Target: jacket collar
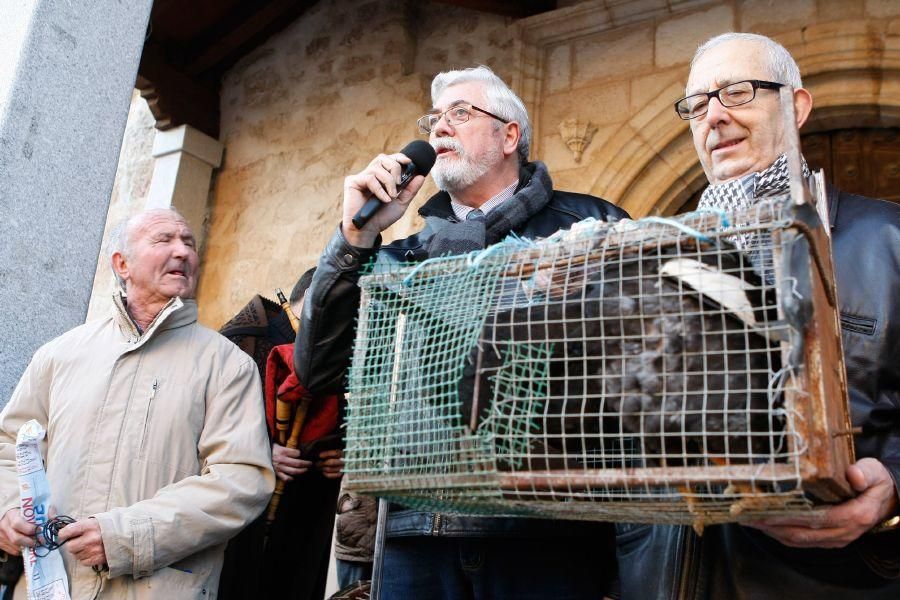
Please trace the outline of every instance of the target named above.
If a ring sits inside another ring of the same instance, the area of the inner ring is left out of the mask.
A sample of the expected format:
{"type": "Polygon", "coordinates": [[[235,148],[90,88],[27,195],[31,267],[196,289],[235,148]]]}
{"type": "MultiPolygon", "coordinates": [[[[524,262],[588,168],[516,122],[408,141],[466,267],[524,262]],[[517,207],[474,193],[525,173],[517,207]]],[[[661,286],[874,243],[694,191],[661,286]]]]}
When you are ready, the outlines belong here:
{"type": "Polygon", "coordinates": [[[173,297],[160,311],[145,331],[141,332],[127,310],[125,295],[118,291],[113,297],[114,305],[114,320],[119,330],[129,343],[134,343],[136,348],[141,346],[158,332],[177,328],[196,322],[198,313],[196,300],[191,299],[183,300],[179,297],[173,297]]]}

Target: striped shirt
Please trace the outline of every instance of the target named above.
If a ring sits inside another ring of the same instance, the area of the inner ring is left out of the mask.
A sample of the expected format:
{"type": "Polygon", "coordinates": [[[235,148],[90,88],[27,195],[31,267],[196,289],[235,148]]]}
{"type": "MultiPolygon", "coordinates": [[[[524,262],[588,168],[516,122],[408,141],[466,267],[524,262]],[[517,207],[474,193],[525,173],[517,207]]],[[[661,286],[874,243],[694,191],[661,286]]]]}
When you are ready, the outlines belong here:
{"type": "MultiPolygon", "coordinates": [[[[515,180],[508,186],[486,201],[478,208],[485,214],[513,196],[519,181],[515,180]]],[[[451,206],[454,213],[459,221],[465,221],[468,213],[475,209],[452,199],[451,200],[451,206]]]]}

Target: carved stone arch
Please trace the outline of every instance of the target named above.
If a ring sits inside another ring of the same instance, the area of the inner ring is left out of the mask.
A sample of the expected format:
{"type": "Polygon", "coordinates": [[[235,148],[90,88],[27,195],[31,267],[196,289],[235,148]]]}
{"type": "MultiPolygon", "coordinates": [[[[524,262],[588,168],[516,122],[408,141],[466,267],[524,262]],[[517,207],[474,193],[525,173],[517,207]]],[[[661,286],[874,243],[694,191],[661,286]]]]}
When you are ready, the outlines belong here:
{"type": "Polygon", "coordinates": [[[810,118],[802,130],[803,134],[839,129],[857,128],[861,127],[878,128],[900,127],[900,85],[892,83],[893,90],[889,93],[881,89],[859,92],[859,79],[864,87],[871,87],[876,78],[892,78],[896,81],[900,81],[900,69],[891,71],[863,72],[834,72],[821,75],[828,78],[840,76],[839,85],[829,82],[827,86],[821,85],[818,77],[808,77],[804,83],[812,93],[814,106],[810,118]]]}
{"type": "Polygon", "coordinates": [[[687,124],[676,116],[670,99],[679,97],[682,87],[675,83],[651,101],[611,136],[595,159],[598,172],[589,192],[615,202],[636,218],[651,214],[666,214],[666,209],[673,205],[677,207],[704,185],[706,180],[694,151],[687,124]]]}
{"type": "MultiPolygon", "coordinates": [[[[812,26],[803,32],[794,32],[779,39],[796,58],[804,75],[804,86],[811,91],[814,102],[813,112],[802,133],[854,127],[900,127],[900,42],[896,36],[886,36],[869,23],[850,23],[840,32],[835,32],[833,24],[812,26]]],[[[606,198],[620,205],[636,218],[651,214],[671,214],[707,183],[693,148],[687,123],[677,118],[671,103],[683,93],[682,83],[673,83],[644,106],[638,113],[623,125],[605,142],[602,152],[596,154],[589,173],[593,178],[590,193],[606,198]]]]}

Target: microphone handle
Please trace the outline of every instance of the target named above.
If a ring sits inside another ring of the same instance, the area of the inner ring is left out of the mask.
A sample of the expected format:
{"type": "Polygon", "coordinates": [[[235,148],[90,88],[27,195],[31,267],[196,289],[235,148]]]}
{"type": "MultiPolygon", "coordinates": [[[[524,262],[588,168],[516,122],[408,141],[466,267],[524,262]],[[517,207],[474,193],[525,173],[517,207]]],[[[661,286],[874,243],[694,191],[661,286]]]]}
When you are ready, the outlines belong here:
{"type": "MultiPolygon", "coordinates": [[[[376,213],[380,209],[384,203],[372,194],[361,208],[352,219],[352,222],[357,229],[361,229],[376,213]]],[[[401,180],[397,187],[398,191],[403,189],[416,174],[416,167],[414,163],[410,162],[406,166],[401,178],[401,180]]]]}

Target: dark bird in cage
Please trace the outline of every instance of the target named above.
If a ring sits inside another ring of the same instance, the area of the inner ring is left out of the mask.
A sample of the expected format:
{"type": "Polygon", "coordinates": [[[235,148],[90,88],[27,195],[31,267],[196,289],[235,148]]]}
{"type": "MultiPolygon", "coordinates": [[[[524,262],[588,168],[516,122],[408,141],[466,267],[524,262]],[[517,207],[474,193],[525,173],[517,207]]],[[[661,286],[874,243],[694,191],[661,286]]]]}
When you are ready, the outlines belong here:
{"type": "Polygon", "coordinates": [[[500,467],[520,468],[526,460],[532,468],[558,468],[575,464],[608,467],[703,464],[745,464],[767,461],[781,446],[780,398],[769,390],[773,375],[781,369],[774,290],[763,282],[743,254],[724,243],[720,247],[697,243],[690,247],[644,248],[578,264],[557,262],[543,270],[544,286],[512,309],[495,311],[485,322],[478,346],[471,351],[458,388],[464,412],[474,428],[482,427],[489,418],[500,437],[519,436],[518,442],[501,444],[500,467]]]}

